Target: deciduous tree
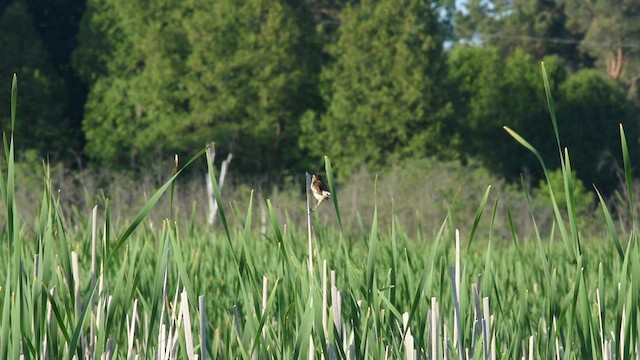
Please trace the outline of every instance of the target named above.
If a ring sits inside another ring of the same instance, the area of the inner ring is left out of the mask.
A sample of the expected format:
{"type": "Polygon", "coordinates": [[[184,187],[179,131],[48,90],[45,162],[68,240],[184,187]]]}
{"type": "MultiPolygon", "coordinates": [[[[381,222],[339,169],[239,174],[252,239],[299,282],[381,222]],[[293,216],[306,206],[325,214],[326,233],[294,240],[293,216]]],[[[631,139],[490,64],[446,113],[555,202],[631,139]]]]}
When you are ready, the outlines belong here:
{"type": "Polygon", "coordinates": [[[594,69],[585,69],[577,72],[568,78],[559,88],[558,101],[558,118],[563,146],[567,146],[571,153],[572,165],[586,184],[596,184],[600,191],[607,192],[614,190],[621,180],[621,158],[619,124],[623,124],[633,157],[637,159],[639,135],[637,109],[625,98],[625,94],[619,83],[614,82],[606,78],[602,72],[594,69]]]}
{"type": "MultiPolygon", "coordinates": [[[[508,57],[504,58],[496,47],[482,47],[467,46],[454,48],[449,59],[450,80],[458,90],[455,96],[455,106],[458,129],[461,139],[461,151],[464,155],[480,159],[486,167],[514,181],[524,171],[533,171],[535,176],[539,176],[539,166],[536,159],[506,134],[502,128],[506,125],[515,130],[528,140],[552,162],[557,158],[557,149],[554,153],[554,143],[553,130],[549,118],[540,68],[536,61],[528,54],[521,50],[508,57]]],[[[557,94],[557,87],[564,78],[565,73],[557,58],[547,58],[547,65],[554,93],[557,94]]]]}

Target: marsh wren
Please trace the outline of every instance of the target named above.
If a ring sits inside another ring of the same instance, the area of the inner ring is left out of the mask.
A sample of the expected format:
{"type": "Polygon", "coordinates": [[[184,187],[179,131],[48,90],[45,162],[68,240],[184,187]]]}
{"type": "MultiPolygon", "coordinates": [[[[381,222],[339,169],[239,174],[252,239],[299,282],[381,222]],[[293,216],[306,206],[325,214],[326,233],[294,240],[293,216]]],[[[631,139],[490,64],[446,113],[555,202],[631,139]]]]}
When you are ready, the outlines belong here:
{"type": "Polygon", "coordinates": [[[331,198],[331,194],[327,185],[323,181],[321,175],[313,175],[311,181],[310,189],[314,197],[318,201],[317,205],[309,212],[313,212],[326,198],[331,198]]]}

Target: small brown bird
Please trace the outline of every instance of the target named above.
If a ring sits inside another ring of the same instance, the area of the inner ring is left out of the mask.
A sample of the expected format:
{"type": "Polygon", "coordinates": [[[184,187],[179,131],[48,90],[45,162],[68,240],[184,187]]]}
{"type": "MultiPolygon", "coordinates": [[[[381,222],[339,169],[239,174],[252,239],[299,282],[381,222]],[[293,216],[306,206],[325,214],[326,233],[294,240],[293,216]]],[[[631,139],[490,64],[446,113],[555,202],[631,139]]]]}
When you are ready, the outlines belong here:
{"type": "Polygon", "coordinates": [[[319,175],[313,175],[311,181],[310,189],[313,195],[318,202],[317,205],[309,212],[313,212],[326,198],[331,198],[331,194],[326,184],[322,181],[322,177],[319,175]]]}

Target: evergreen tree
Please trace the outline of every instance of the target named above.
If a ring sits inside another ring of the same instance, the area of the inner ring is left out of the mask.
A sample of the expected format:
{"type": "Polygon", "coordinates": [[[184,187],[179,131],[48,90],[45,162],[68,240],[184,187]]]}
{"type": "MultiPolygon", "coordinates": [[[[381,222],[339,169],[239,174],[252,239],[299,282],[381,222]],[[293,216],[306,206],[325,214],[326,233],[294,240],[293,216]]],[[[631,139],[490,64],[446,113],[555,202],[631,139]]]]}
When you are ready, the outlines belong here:
{"type": "Polygon", "coordinates": [[[275,174],[300,162],[301,154],[297,145],[300,114],[316,102],[314,74],[318,72],[313,24],[303,2],[293,4],[283,1],[246,0],[241,2],[196,0],[180,3],[166,1],[149,3],[141,0],[130,1],[124,4],[116,0],[89,0],[81,31],[80,46],[74,57],[79,74],[91,85],[84,122],[88,155],[110,164],[149,159],[160,154],[193,152],[214,140],[221,151],[234,151],[237,170],[275,174]]]}
{"type": "Polygon", "coordinates": [[[0,123],[4,132],[8,132],[10,128],[10,119],[9,104],[12,74],[17,73],[19,81],[19,96],[15,134],[16,146],[35,150],[41,155],[52,155],[56,157],[65,153],[67,147],[72,146],[69,136],[69,127],[68,120],[62,116],[66,98],[66,88],[64,82],[53,66],[48,54],[36,30],[32,17],[24,1],[18,0],[11,3],[5,10],[0,19],[0,63],[2,67],[0,71],[0,98],[6,106],[1,106],[0,123]]]}
{"type": "Polygon", "coordinates": [[[431,2],[418,0],[362,1],[360,5],[343,9],[337,42],[327,48],[333,60],[322,73],[323,98],[326,105],[325,113],[310,112],[304,117],[302,146],[317,156],[330,155],[341,168],[348,171],[361,164],[377,166],[383,165],[398,157],[431,155],[445,150],[449,143],[446,120],[447,110],[441,85],[445,70],[442,51],[442,34],[431,2]]]}
{"type": "Polygon", "coordinates": [[[82,22],[79,37],[79,46],[74,55],[74,63],[79,74],[89,85],[90,89],[85,110],[83,125],[87,141],[86,152],[92,157],[110,165],[132,164],[139,160],[146,160],[168,152],[189,152],[194,151],[180,142],[180,124],[186,115],[187,107],[183,77],[185,69],[184,62],[189,49],[182,25],[184,9],[169,1],[149,2],[137,0],[124,3],[114,0],[89,0],[82,22]]]}
{"type": "Polygon", "coordinates": [[[187,24],[188,38],[193,48],[187,60],[188,74],[189,119],[180,130],[190,142],[203,143],[214,140],[225,151],[231,151],[237,156],[241,171],[271,175],[279,173],[284,169],[300,168],[302,156],[298,146],[300,131],[299,118],[308,108],[317,108],[319,100],[316,81],[319,70],[319,54],[312,16],[303,2],[252,0],[223,0],[215,2],[205,1],[199,2],[187,24]]]}

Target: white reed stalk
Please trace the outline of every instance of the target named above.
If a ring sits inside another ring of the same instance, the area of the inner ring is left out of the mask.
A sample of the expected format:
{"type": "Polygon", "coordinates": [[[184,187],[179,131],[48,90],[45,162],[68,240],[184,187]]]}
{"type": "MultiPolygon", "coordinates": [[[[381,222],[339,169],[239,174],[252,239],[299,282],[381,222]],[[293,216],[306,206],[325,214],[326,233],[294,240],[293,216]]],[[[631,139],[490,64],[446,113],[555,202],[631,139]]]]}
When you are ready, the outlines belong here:
{"type": "MultiPolygon", "coordinates": [[[[455,271],[454,275],[455,287],[454,286],[455,293],[455,297],[459,302],[460,297],[461,275],[461,262],[460,239],[460,233],[459,229],[455,229],[455,271]]],[[[454,312],[454,316],[455,324],[453,337],[454,339],[454,348],[457,344],[461,349],[462,343],[458,344],[457,343],[462,341],[462,330],[461,328],[459,308],[457,309],[459,310],[454,312]]]]}
{"type": "Polygon", "coordinates": [[[336,282],[336,275],[334,269],[331,272],[331,292],[333,313],[333,317],[334,325],[338,334],[342,334],[342,328],[341,307],[341,298],[340,293],[337,289],[336,282]]]}
{"type": "MultiPolygon", "coordinates": [[[[165,324],[161,322],[159,326],[158,339],[157,360],[165,360],[166,351],[167,343],[168,339],[166,331],[167,331],[166,326],[165,324]]],[[[164,305],[163,307],[163,312],[164,310],[164,305]]]]}
{"type": "Polygon", "coordinates": [[[97,235],[97,215],[98,207],[99,206],[95,205],[92,211],[92,227],[91,250],[92,257],[91,268],[91,275],[92,273],[91,281],[91,285],[95,285],[96,281],[97,261],[97,240],[98,242],[97,235]]]}
{"type": "Polygon", "coordinates": [[[199,304],[200,320],[200,338],[201,354],[200,356],[201,360],[206,360],[206,351],[207,345],[206,338],[207,340],[206,333],[206,313],[205,296],[201,295],[198,299],[199,304]]]}
{"type": "MultiPolygon", "coordinates": [[[[127,358],[128,360],[132,360],[133,358],[133,349],[134,341],[135,327],[137,308],[138,299],[136,298],[133,303],[133,311],[128,328],[127,327],[128,339],[128,347],[127,358]]],[[[128,319],[128,314],[127,317],[128,319]]]]}
{"type": "Polygon", "coordinates": [[[167,310],[167,316],[169,323],[167,333],[166,344],[165,351],[163,357],[165,359],[169,359],[174,358],[174,354],[177,350],[176,345],[178,337],[178,331],[177,327],[180,325],[176,323],[177,316],[176,314],[180,282],[178,277],[178,283],[176,287],[176,290],[173,303],[169,303],[167,300],[166,293],[164,296],[166,306],[172,305],[167,310]]]}
{"type": "Polygon", "coordinates": [[[434,296],[431,299],[431,359],[440,359],[439,352],[439,346],[438,342],[439,338],[439,308],[437,300],[434,296]]]}
{"type": "Polygon", "coordinates": [[[74,293],[76,305],[76,313],[79,318],[82,313],[82,308],[80,290],[80,281],[78,261],[78,256],[76,252],[72,250],[71,257],[72,275],[74,283],[74,293]]]}
{"type": "Polygon", "coordinates": [[[164,274],[163,279],[162,298],[162,302],[163,306],[161,308],[160,320],[159,323],[164,325],[165,321],[165,314],[166,306],[168,303],[167,292],[168,270],[168,256],[169,250],[168,246],[166,250],[167,254],[167,261],[165,264],[164,274]]]}
{"type": "MultiPolygon", "coordinates": [[[[34,280],[39,279],[39,254],[34,254],[34,269],[33,276],[34,280]]],[[[32,334],[35,334],[35,326],[37,320],[35,316],[32,320],[31,325],[31,330],[32,334]]]]}
{"type": "Polygon", "coordinates": [[[264,201],[259,201],[260,207],[261,217],[260,234],[265,235],[267,231],[267,216],[268,218],[267,210],[268,210],[266,206],[264,201]]]}
{"type": "Polygon", "coordinates": [[[96,332],[97,334],[96,319],[97,312],[100,312],[96,308],[96,302],[91,301],[90,305],[92,310],[91,311],[91,315],[89,331],[89,341],[87,349],[87,353],[84,357],[88,359],[94,357],[95,351],[95,344],[97,339],[96,332]]]}
{"type": "Polygon", "coordinates": [[[475,353],[478,341],[478,336],[482,333],[483,323],[482,312],[480,304],[480,298],[478,290],[478,286],[475,282],[471,287],[474,303],[474,310],[475,318],[473,328],[471,349],[470,349],[472,357],[475,353]]]}
{"type": "Polygon", "coordinates": [[[306,206],[307,216],[308,248],[308,252],[309,256],[308,265],[309,277],[312,278],[313,276],[313,245],[312,222],[311,209],[310,196],[309,192],[310,192],[311,181],[312,177],[308,172],[305,172],[305,182],[306,206]]]}
{"type": "MultiPolygon", "coordinates": [[[[266,315],[266,310],[268,302],[268,278],[265,274],[265,276],[263,276],[262,303],[262,313],[263,319],[266,315]]],[[[262,331],[263,338],[266,344],[267,334],[267,330],[268,322],[265,317],[263,328],[262,331]]]]}
{"type": "Polygon", "coordinates": [[[483,329],[484,341],[483,345],[484,359],[489,359],[489,350],[490,346],[489,339],[489,335],[491,332],[490,328],[491,316],[489,310],[489,298],[484,296],[483,301],[483,329]]]}
{"type": "Polygon", "coordinates": [[[624,335],[626,331],[626,320],[627,322],[626,315],[626,304],[624,304],[623,307],[622,315],[621,320],[620,335],[619,340],[619,346],[620,354],[624,354],[625,337],[624,335]]]}
{"type": "Polygon", "coordinates": [[[497,356],[496,349],[496,334],[495,329],[492,333],[491,346],[491,352],[490,359],[492,360],[496,360],[497,356]]]}
{"type": "Polygon", "coordinates": [[[463,355],[462,340],[461,338],[462,334],[460,320],[460,300],[457,294],[459,293],[457,289],[460,284],[456,284],[455,275],[455,266],[450,266],[450,277],[452,281],[453,292],[454,310],[453,338],[453,348],[457,350],[459,359],[463,359],[463,355]]]}
{"type": "Polygon", "coordinates": [[[323,261],[322,284],[322,324],[324,333],[327,338],[329,337],[328,328],[328,316],[327,281],[327,261],[325,258],[323,261]]]}
{"type": "MultiPolygon", "coordinates": [[[[91,286],[93,289],[96,285],[97,277],[97,236],[97,204],[92,211],[91,254],[92,258],[91,267],[91,286]]],[[[92,317],[91,318],[89,342],[90,353],[93,355],[95,347],[97,328],[98,324],[97,319],[101,310],[98,306],[102,294],[98,290],[97,295],[98,302],[93,297],[90,303],[92,317]]]]}
{"type": "MultiPolygon", "coordinates": [[[[596,300],[598,316],[600,341],[602,345],[602,359],[607,359],[605,342],[604,337],[604,331],[602,317],[602,312],[601,301],[600,290],[598,287],[596,290],[596,300]]],[[[600,266],[602,265],[600,262],[600,266]]]]}
{"type": "MultiPolygon", "coordinates": [[[[214,211],[216,204],[214,192],[213,187],[212,180],[209,175],[208,170],[205,176],[205,179],[209,209],[208,224],[213,224],[214,220],[214,211]]],[[[215,142],[207,145],[208,147],[206,151],[209,156],[212,165],[214,164],[216,152],[215,151],[215,142]]]]}
{"type": "Polygon", "coordinates": [[[34,254],[34,273],[33,275],[35,279],[39,279],[40,278],[39,273],[40,275],[40,267],[39,254],[34,254]]]}
{"type": "Polygon", "coordinates": [[[180,318],[183,320],[185,340],[187,355],[190,360],[194,360],[197,356],[194,350],[193,341],[193,337],[191,323],[188,300],[186,289],[183,288],[183,292],[181,293],[180,314],[180,318]]]}
{"type": "MultiPolygon", "coordinates": [[[[49,333],[50,323],[51,325],[52,311],[52,307],[51,302],[48,297],[47,299],[46,312],[46,318],[47,330],[44,335],[43,339],[42,348],[42,355],[41,359],[48,359],[48,339],[47,334],[49,333]]],[[[54,296],[56,287],[54,287],[50,290],[50,294],[52,298],[54,296]]]]}
{"type": "Polygon", "coordinates": [[[403,329],[404,328],[406,334],[404,340],[405,349],[406,355],[407,360],[415,360],[414,353],[414,339],[411,333],[408,322],[409,318],[409,314],[410,313],[406,312],[402,314],[403,329]]]}
{"type": "MultiPolygon", "coordinates": [[[[555,346],[556,360],[560,360],[561,359],[559,343],[558,337],[556,334],[555,338],[555,346]]],[[[557,319],[554,315],[553,317],[553,329],[555,333],[557,334],[557,319]]]]}
{"type": "Polygon", "coordinates": [[[110,314],[111,306],[113,300],[113,296],[112,295],[108,295],[107,297],[106,306],[106,313],[105,318],[107,318],[108,319],[110,314]]]}
{"type": "MultiPolygon", "coordinates": [[[[209,209],[210,209],[208,221],[209,224],[214,224],[216,217],[218,211],[219,205],[215,199],[213,188],[212,181],[207,173],[206,179],[208,196],[209,198],[209,209]]],[[[222,162],[221,167],[218,183],[220,194],[222,191],[223,187],[229,165],[233,157],[232,153],[229,153],[226,159],[222,162]]],[[[214,161],[215,155],[215,149],[213,145],[206,150],[210,155],[212,166],[214,161]]]]}

